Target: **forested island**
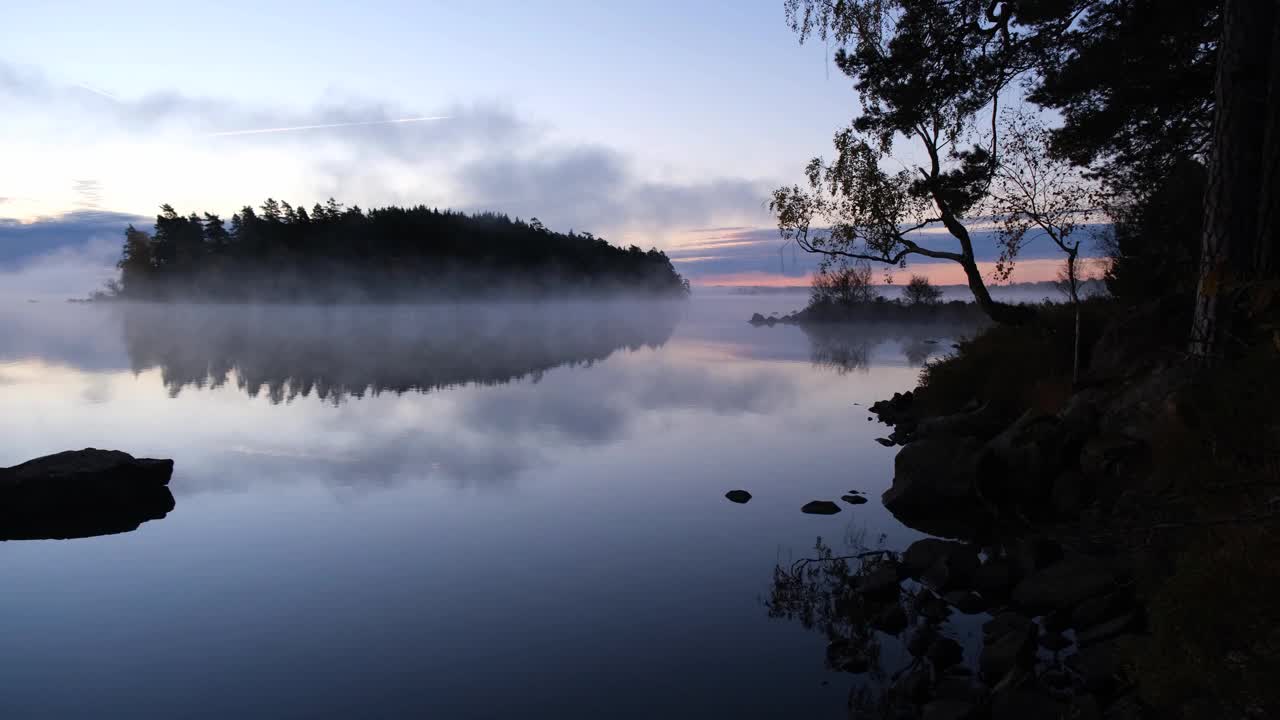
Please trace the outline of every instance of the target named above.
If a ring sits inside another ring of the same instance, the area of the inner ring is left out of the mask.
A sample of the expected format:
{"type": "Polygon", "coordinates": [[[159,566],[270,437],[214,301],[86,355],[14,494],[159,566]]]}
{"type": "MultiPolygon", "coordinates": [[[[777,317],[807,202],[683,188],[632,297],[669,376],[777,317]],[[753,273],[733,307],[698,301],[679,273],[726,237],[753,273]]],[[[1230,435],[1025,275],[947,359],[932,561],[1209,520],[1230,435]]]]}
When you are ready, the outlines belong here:
{"type": "Polygon", "coordinates": [[[589,233],[553,232],[535,218],[525,221],[494,213],[470,214],[424,207],[347,208],[331,199],[309,210],[268,198],[259,210],[246,206],[226,221],[212,213],[181,215],[170,205],[163,205],[150,234],[131,226],[125,232],[119,280],[111,282],[102,297],[137,300],[388,302],[510,295],[575,295],[626,292],[657,296],[683,296],[689,287],[661,250],[617,247],[589,233]]]}

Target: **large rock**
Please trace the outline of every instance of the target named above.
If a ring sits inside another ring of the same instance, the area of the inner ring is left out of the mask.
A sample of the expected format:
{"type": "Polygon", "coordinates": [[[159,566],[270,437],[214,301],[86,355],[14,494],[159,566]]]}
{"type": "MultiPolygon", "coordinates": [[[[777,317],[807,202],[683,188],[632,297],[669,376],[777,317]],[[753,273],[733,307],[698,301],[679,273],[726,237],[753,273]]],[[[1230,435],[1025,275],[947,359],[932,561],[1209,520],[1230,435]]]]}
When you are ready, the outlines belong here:
{"type": "Polygon", "coordinates": [[[808,501],[800,510],[806,514],[831,515],[841,512],[841,508],[834,502],[823,500],[808,501]]]}
{"type": "Polygon", "coordinates": [[[1022,617],[1006,613],[989,622],[984,628],[986,636],[979,660],[980,673],[989,683],[994,684],[1016,667],[1028,664],[1034,657],[1034,647],[1035,629],[1031,622],[1022,617]]]}
{"type": "Polygon", "coordinates": [[[1068,611],[1088,599],[1106,593],[1114,588],[1118,579],[1116,568],[1111,563],[1086,556],[1072,556],[1030,575],[1023,580],[1014,588],[1012,599],[1015,606],[1035,614],[1063,611],[1068,611]]]}
{"type": "Polygon", "coordinates": [[[1050,501],[1054,481],[1079,456],[1079,446],[1057,417],[1029,411],[984,446],[977,467],[977,479],[979,491],[984,499],[1005,511],[1015,510],[1020,513],[1035,516],[1047,516],[1051,507],[1050,501]]]}
{"type": "Polygon", "coordinates": [[[976,440],[942,434],[919,439],[903,447],[895,458],[895,475],[892,485],[881,497],[885,507],[904,524],[932,535],[960,538],[979,537],[989,524],[992,517],[975,492],[974,479],[979,446],[976,440]]]}
{"type": "Polygon", "coordinates": [[[0,470],[0,540],[23,539],[68,539],[132,531],[145,521],[163,518],[176,504],[167,486],[173,470],[173,460],[137,459],[125,452],[89,449],[59,453],[0,470]]]}
{"type": "Polygon", "coordinates": [[[902,555],[902,566],[909,577],[919,579],[937,567],[945,576],[949,587],[953,587],[967,584],[980,564],[977,554],[971,546],[963,543],[933,538],[925,538],[912,543],[902,555]]]}

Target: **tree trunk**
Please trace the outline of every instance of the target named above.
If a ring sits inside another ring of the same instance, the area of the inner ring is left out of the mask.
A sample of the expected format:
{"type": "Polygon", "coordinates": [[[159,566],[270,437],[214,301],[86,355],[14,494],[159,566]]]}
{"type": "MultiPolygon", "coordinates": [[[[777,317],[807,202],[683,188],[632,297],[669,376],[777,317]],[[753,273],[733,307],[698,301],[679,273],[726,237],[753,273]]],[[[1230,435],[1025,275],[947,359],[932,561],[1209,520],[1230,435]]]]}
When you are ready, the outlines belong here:
{"type": "Polygon", "coordinates": [[[1222,37],[1219,43],[1215,84],[1215,113],[1205,208],[1199,283],[1191,335],[1191,353],[1205,359],[1223,352],[1222,343],[1228,335],[1240,288],[1251,279],[1256,256],[1263,146],[1265,141],[1269,60],[1276,0],[1225,0],[1222,37]]]}
{"type": "Polygon", "coordinates": [[[1257,225],[1258,243],[1255,255],[1254,268],[1261,277],[1274,277],[1274,264],[1280,251],[1280,207],[1280,8],[1274,12],[1270,60],[1267,84],[1267,104],[1264,116],[1267,120],[1261,160],[1260,204],[1257,225]]]}

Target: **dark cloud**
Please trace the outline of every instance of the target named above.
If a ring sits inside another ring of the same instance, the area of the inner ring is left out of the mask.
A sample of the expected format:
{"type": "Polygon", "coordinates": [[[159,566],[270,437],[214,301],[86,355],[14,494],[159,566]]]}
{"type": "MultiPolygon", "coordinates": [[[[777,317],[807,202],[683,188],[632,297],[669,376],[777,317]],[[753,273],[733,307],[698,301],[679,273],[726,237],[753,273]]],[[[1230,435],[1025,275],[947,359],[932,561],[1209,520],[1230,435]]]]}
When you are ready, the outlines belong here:
{"type": "Polygon", "coordinates": [[[150,219],[132,214],[91,210],[78,210],[54,217],[41,218],[27,223],[8,218],[0,218],[0,266],[12,266],[20,261],[63,249],[83,247],[96,238],[110,238],[119,242],[125,228],[131,223],[139,226],[150,225],[150,219]]]}

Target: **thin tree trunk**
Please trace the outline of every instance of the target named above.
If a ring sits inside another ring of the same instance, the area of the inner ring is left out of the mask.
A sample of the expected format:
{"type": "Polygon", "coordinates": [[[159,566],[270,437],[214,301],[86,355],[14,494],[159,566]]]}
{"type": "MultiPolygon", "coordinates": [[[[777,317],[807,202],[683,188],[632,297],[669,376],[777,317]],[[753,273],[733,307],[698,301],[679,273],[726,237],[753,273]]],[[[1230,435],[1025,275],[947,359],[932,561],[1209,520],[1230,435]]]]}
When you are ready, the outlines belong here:
{"type": "Polygon", "coordinates": [[[1246,279],[1255,256],[1262,146],[1264,140],[1267,80],[1275,0],[1225,0],[1222,37],[1219,44],[1215,85],[1215,117],[1205,207],[1199,282],[1191,334],[1191,353],[1205,359],[1222,352],[1221,343],[1228,334],[1237,290],[1246,279]]]}

